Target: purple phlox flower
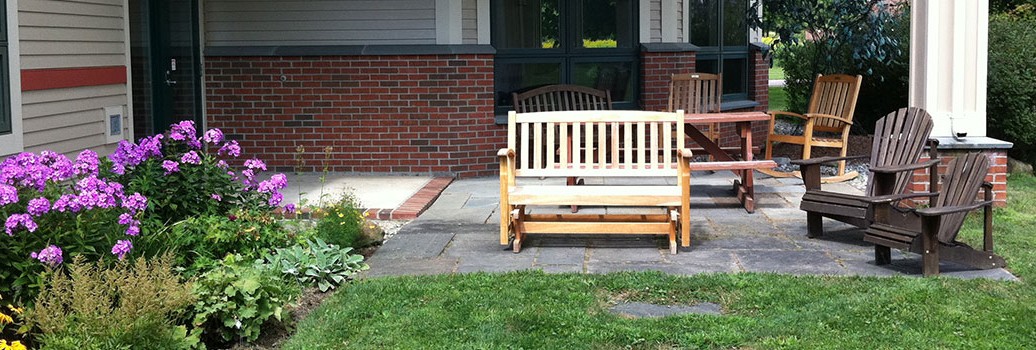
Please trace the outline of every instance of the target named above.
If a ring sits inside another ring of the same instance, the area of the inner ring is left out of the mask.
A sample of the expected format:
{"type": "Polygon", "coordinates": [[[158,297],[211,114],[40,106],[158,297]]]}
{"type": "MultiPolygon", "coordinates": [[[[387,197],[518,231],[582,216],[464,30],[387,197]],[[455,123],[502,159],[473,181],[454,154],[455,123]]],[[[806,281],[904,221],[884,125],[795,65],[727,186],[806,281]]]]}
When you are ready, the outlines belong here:
{"type": "Polygon", "coordinates": [[[258,159],[255,158],[244,161],[244,166],[249,169],[259,169],[265,171],[267,170],[266,165],[263,161],[262,161],[258,159]]]}
{"type": "Polygon", "coordinates": [[[161,166],[166,170],[165,174],[167,175],[179,171],[179,163],[175,162],[176,161],[164,160],[161,166]]]}
{"type": "Polygon", "coordinates": [[[273,192],[270,197],[268,201],[268,204],[275,207],[281,203],[283,199],[283,195],[279,192],[273,192]]]}
{"type": "Polygon", "coordinates": [[[244,177],[241,180],[243,185],[245,186],[245,191],[249,190],[254,183],[254,171],[251,169],[246,169],[241,171],[241,175],[244,177]]]}
{"type": "Polygon", "coordinates": [[[136,166],[148,159],[162,157],[161,146],[162,135],[157,135],[150,137],[146,137],[139,140],[139,144],[134,144],[126,140],[120,141],[116,151],[109,155],[109,159],[113,162],[112,171],[118,174],[123,174],[126,168],[136,166]]]}
{"type": "Polygon", "coordinates": [[[48,180],[57,181],[63,181],[71,178],[76,175],[73,162],[63,155],[59,155],[58,159],[57,159],[48,166],[51,170],[48,175],[48,180]]]}
{"type": "Polygon", "coordinates": [[[95,191],[102,187],[102,186],[106,187],[106,183],[95,176],[91,175],[83,178],[79,180],[76,184],[76,189],[79,191],[95,191]]]}
{"type": "Polygon", "coordinates": [[[126,254],[132,250],[133,246],[130,240],[118,240],[116,244],[112,248],[111,252],[113,255],[117,255],[119,260],[123,260],[126,254]]]}
{"type": "Polygon", "coordinates": [[[76,161],[73,167],[75,175],[97,175],[99,170],[99,165],[100,161],[97,153],[91,150],[84,150],[76,157],[76,161]]]}
{"type": "Polygon", "coordinates": [[[203,136],[203,141],[213,144],[217,144],[223,141],[224,135],[221,130],[217,128],[213,128],[205,132],[203,136]]]}
{"type": "Polygon", "coordinates": [[[159,157],[163,157],[162,150],[162,146],[161,141],[164,136],[160,134],[149,137],[142,138],[139,142],[139,151],[142,156],[146,159],[159,157]]]}
{"type": "Polygon", "coordinates": [[[296,211],[296,205],[293,203],[291,203],[284,206],[284,211],[290,214],[294,214],[296,211]]]}
{"type": "Polygon", "coordinates": [[[196,165],[201,164],[201,160],[199,156],[194,150],[187,152],[181,157],[180,161],[183,163],[191,164],[195,164],[196,165]]]}
{"type": "Polygon", "coordinates": [[[19,200],[18,192],[17,188],[8,184],[0,184],[0,206],[2,206],[13,203],[17,203],[19,200]]]}
{"type": "Polygon", "coordinates": [[[218,201],[222,201],[222,197],[218,194],[213,193],[210,197],[214,200],[218,201]]]}
{"type": "Polygon", "coordinates": [[[72,194],[64,194],[57,200],[52,204],[52,209],[59,212],[65,212],[67,211],[75,213],[81,210],[82,206],[79,201],[77,196],[72,194]]]}
{"type": "Polygon", "coordinates": [[[134,220],[127,228],[125,232],[126,235],[133,236],[138,236],[140,232],[139,223],[139,221],[134,220]]]}
{"type": "Polygon", "coordinates": [[[172,125],[170,129],[170,139],[178,141],[184,141],[189,146],[196,149],[201,149],[201,143],[197,138],[194,122],[189,120],[186,120],[172,125]]]}
{"type": "Polygon", "coordinates": [[[28,202],[27,209],[28,213],[33,216],[36,217],[43,215],[50,211],[51,205],[50,201],[44,197],[39,197],[33,199],[28,202]]]}
{"type": "Polygon", "coordinates": [[[31,232],[35,232],[38,227],[35,222],[29,214],[12,214],[6,219],[5,226],[6,232],[9,236],[13,236],[13,232],[20,227],[24,227],[27,231],[31,232]]]}
{"type": "Polygon", "coordinates": [[[130,210],[131,213],[135,213],[140,212],[146,209],[147,205],[147,198],[140,194],[135,192],[134,194],[125,197],[122,203],[122,207],[126,209],[130,210]]]}
{"type": "Polygon", "coordinates": [[[118,223],[121,225],[128,225],[134,222],[133,215],[129,213],[123,213],[119,215],[118,223]]]}
{"type": "Polygon", "coordinates": [[[230,140],[223,145],[218,152],[219,156],[225,154],[235,157],[239,157],[240,155],[241,149],[239,145],[236,140],[230,140]]]}
{"type": "Polygon", "coordinates": [[[228,168],[230,166],[223,160],[219,160],[217,163],[217,167],[224,170],[228,168]]]}
{"type": "Polygon", "coordinates": [[[36,259],[45,264],[52,266],[57,266],[63,262],[63,253],[61,249],[55,245],[50,245],[38,252],[34,252],[30,254],[30,258],[36,259]]]}
{"type": "Polygon", "coordinates": [[[268,193],[276,191],[287,187],[287,179],[284,174],[278,173],[280,174],[275,174],[268,180],[260,182],[257,188],[257,191],[263,193],[268,193]]]}

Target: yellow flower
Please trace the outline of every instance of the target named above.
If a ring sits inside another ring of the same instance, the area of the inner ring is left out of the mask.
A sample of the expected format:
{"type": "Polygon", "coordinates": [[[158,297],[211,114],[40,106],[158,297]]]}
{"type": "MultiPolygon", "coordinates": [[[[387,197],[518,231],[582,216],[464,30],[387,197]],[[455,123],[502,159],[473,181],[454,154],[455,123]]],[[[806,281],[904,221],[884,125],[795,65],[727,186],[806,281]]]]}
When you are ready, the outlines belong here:
{"type": "Polygon", "coordinates": [[[0,313],[0,326],[1,326],[13,323],[13,318],[3,313],[0,313]]]}
{"type": "Polygon", "coordinates": [[[338,217],[343,218],[344,216],[344,214],[342,213],[338,213],[338,217]]]}
{"type": "Polygon", "coordinates": [[[10,310],[19,315],[20,315],[24,312],[24,308],[18,307],[14,307],[13,305],[9,304],[7,306],[10,310]]]}

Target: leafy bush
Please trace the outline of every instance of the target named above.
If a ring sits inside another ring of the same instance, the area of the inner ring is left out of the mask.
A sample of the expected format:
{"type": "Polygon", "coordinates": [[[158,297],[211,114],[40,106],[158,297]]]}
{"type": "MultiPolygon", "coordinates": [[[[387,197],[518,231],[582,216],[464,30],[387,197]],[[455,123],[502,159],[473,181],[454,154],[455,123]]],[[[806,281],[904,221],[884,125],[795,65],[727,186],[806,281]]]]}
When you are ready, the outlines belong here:
{"type": "Polygon", "coordinates": [[[358,272],[368,269],[367,265],[363,263],[363,256],[349,253],[353,250],[349,247],[341,248],[336,245],[326,243],[318,238],[306,242],[306,246],[298,245],[288,248],[280,248],[272,255],[267,258],[268,263],[271,268],[293,278],[304,286],[317,286],[321,292],[326,292],[344,283],[358,272]]]}
{"type": "Polygon", "coordinates": [[[68,349],[121,349],[147,348],[152,349],[188,349],[197,344],[197,338],[188,336],[186,327],[174,325],[194,300],[191,290],[191,283],[182,283],[172,270],[171,257],[165,256],[149,263],[140,257],[133,263],[122,261],[109,268],[102,263],[85,263],[80,256],[68,267],[69,276],[57,270],[51,273],[47,283],[40,293],[35,307],[26,312],[26,322],[41,331],[39,341],[45,348],[68,349]]]}
{"type": "Polygon", "coordinates": [[[370,242],[363,242],[363,228],[366,222],[361,211],[357,208],[358,205],[354,197],[347,195],[343,195],[338,201],[331,203],[321,210],[325,215],[319,219],[316,228],[316,237],[326,242],[337,246],[359,248],[362,244],[370,242]]]}
{"type": "Polygon", "coordinates": [[[40,286],[45,268],[60,265],[65,259],[80,255],[90,260],[97,260],[107,256],[117,256],[121,259],[132,247],[131,240],[140,233],[138,219],[148,205],[148,200],[140,194],[125,190],[123,185],[104,177],[99,171],[101,162],[96,153],[87,150],[80,153],[73,162],[64,155],[49,151],[38,153],[23,153],[7,158],[0,166],[0,213],[5,221],[6,235],[0,235],[0,292],[10,295],[16,300],[30,301],[40,286]]]}
{"type": "Polygon", "coordinates": [[[279,272],[268,268],[261,264],[247,263],[230,254],[220,266],[202,275],[194,286],[194,292],[198,299],[195,308],[194,324],[210,337],[219,337],[226,341],[238,340],[253,341],[258,338],[262,330],[262,325],[271,318],[283,322],[286,315],[283,311],[283,306],[297,297],[301,292],[294,283],[286,283],[279,272]]]}
{"type": "Polygon", "coordinates": [[[996,16],[991,19],[989,29],[988,97],[987,108],[988,123],[991,127],[987,130],[990,136],[1014,142],[1014,147],[1010,152],[1012,156],[1030,163],[1036,162],[1036,131],[1036,49],[1031,44],[1036,41],[1036,17],[1022,18],[1007,16],[996,16]]]}

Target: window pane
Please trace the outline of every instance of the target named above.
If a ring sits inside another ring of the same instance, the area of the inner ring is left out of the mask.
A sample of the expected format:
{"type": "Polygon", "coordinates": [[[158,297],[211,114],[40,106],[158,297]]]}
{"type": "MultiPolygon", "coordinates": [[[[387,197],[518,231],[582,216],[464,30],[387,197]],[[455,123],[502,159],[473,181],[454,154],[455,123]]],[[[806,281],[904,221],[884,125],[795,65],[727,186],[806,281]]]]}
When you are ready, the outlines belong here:
{"type": "Polygon", "coordinates": [[[714,58],[698,58],[696,62],[695,69],[696,72],[705,73],[718,74],[720,73],[717,59],[713,57],[714,58]]]}
{"type": "Polygon", "coordinates": [[[725,0],[724,9],[723,30],[724,28],[723,37],[724,35],[723,44],[725,45],[742,46],[747,45],[748,37],[748,30],[746,18],[748,11],[747,0],[725,0]]]}
{"type": "Polygon", "coordinates": [[[502,63],[498,62],[496,65],[495,80],[496,92],[496,106],[502,106],[509,107],[513,105],[511,93],[525,91],[529,89],[541,86],[561,83],[561,63],[502,63]]]}
{"type": "Polygon", "coordinates": [[[499,23],[499,28],[502,32],[502,42],[495,44],[500,48],[558,48],[562,45],[559,26],[558,0],[506,0],[501,2],[503,15],[493,19],[499,23]]]}
{"type": "Polygon", "coordinates": [[[744,58],[735,58],[731,59],[724,59],[723,64],[723,94],[742,93],[746,93],[747,69],[747,60],[744,58]]]}
{"type": "Polygon", "coordinates": [[[720,25],[718,15],[718,0],[686,0],[690,2],[689,12],[691,43],[698,46],[719,46],[719,42],[718,38],[720,25]]]}
{"type": "Polygon", "coordinates": [[[628,48],[632,46],[632,14],[630,0],[581,0],[581,12],[578,25],[582,28],[579,33],[583,48],[628,48]]]}
{"type": "Polygon", "coordinates": [[[632,84],[633,82],[631,78],[632,66],[631,62],[595,62],[591,63],[575,63],[573,69],[573,84],[580,85],[602,90],[606,90],[610,91],[613,102],[620,101],[631,101],[632,84]]]}

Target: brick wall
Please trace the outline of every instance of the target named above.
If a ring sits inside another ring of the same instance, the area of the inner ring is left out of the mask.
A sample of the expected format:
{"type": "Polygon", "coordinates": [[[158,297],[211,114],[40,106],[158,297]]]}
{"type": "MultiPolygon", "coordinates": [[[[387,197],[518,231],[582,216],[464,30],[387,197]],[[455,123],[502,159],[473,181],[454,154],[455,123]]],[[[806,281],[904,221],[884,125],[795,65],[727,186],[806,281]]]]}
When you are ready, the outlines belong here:
{"type": "MultiPolygon", "coordinates": [[[[994,205],[998,207],[1004,207],[1007,203],[1007,154],[1002,150],[985,150],[981,152],[986,154],[990,161],[990,170],[984,181],[993,184],[994,205]]],[[[914,192],[925,192],[929,191],[930,173],[927,168],[915,172],[908,190],[914,192]]],[[[944,175],[946,170],[946,166],[953,158],[976,150],[939,150],[939,154],[941,161],[939,168],[939,176],[944,175]]],[[[930,159],[927,154],[923,154],[920,161],[926,161],[930,159]]],[[[977,198],[982,199],[983,194],[980,192],[977,198]]]]}
{"type": "Polygon", "coordinates": [[[641,80],[642,84],[640,105],[643,110],[664,111],[668,106],[669,83],[673,74],[694,73],[695,69],[696,56],[695,52],[641,52],[641,80]]]}
{"type": "Polygon", "coordinates": [[[493,56],[482,54],[465,55],[272,57],[206,57],[207,126],[220,128],[230,137],[239,141],[247,157],[259,157],[278,171],[295,171],[296,147],[303,146],[304,164],[299,171],[321,171],[324,148],[330,146],[329,170],[339,172],[453,175],[463,177],[496,175],[495,152],[505,143],[506,129],[493,123],[493,56]]]}
{"type": "MultiPolygon", "coordinates": [[[[749,99],[758,103],[754,108],[735,110],[736,111],[768,111],[768,105],[769,61],[757,47],[753,46],[752,52],[749,55],[750,63],[748,76],[755,79],[748,84],[748,91],[749,99]]],[[[766,122],[755,122],[752,124],[753,144],[759,147],[765,147],[764,143],[766,139],[769,129],[769,124],[766,122]]],[[[720,144],[723,146],[735,146],[739,144],[740,140],[738,135],[736,135],[734,125],[726,125],[722,127],[720,144]]],[[[761,157],[762,153],[757,156],[761,157]]]]}

